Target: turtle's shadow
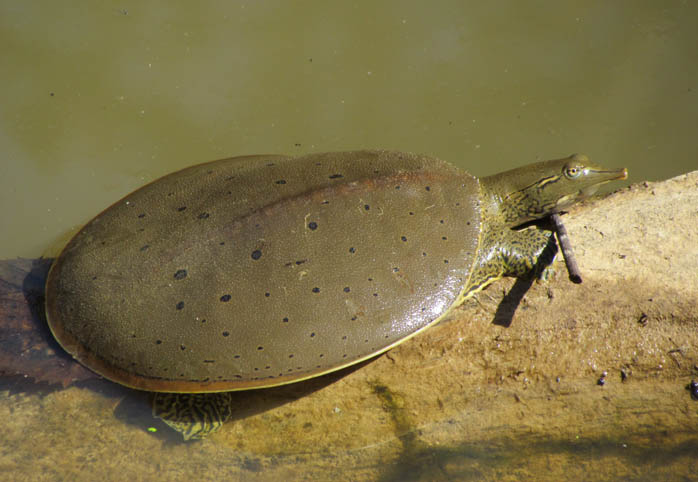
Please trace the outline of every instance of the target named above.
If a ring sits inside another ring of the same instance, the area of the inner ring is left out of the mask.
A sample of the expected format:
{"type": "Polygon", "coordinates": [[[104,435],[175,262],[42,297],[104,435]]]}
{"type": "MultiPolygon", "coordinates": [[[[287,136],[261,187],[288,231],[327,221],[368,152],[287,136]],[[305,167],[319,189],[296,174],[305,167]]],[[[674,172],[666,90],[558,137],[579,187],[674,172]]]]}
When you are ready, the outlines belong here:
{"type": "MultiPolygon", "coordinates": [[[[240,391],[232,393],[231,402],[234,408],[231,416],[224,425],[269,411],[309,395],[330,385],[357,370],[376,360],[379,356],[344,369],[321,376],[287,385],[277,387],[240,391]]],[[[169,444],[182,444],[191,442],[184,441],[181,435],[170,428],[161,420],[152,415],[152,393],[133,390],[122,387],[117,387],[127,392],[114,411],[115,417],[125,423],[149,430],[156,437],[169,444]]]]}
{"type": "Polygon", "coordinates": [[[73,384],[77,381],[96,378],[97,376],[74,361],[55,341],[47,325],[44,313],[44,284],[53,259],[47,258],[31,259],[18,258],[7,260],[0,260],[0,389],[13,393],[27,393],[43,395],[73,384]]]}

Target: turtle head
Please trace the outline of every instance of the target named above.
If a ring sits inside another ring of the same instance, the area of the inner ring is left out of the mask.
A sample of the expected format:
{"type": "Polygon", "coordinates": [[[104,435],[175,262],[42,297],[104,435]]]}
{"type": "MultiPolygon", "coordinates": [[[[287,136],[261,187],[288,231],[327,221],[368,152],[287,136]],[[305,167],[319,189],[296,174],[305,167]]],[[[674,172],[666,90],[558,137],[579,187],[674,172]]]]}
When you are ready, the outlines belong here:
{"type": "Polygon", "coordinates": [[[576,154],[569,158],[539,162],[487,177],[481,180],[489,214],[500,219],[505,225],[514,226],[558,212],[594,194],[600,186],[609,181],[627,179],[627,169],[608,169],[591,162],[587,156],[576,154]]]}

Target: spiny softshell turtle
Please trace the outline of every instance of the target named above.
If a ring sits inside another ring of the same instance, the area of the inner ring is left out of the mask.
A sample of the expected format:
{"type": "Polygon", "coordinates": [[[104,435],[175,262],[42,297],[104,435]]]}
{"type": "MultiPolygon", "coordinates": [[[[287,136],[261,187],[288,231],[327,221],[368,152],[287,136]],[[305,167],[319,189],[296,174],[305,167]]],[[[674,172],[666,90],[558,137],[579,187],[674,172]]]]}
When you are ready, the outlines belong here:
{"type": "Polygon", "coordinates": [[[521,228],[521,224],[550,215],[595,192],[600,184],[627,176],[626,169],[608,170],[592,164],[584,155],[542,162],[479,179],[438,159],[390,151],[362,151],[306,155],[301,157],[269,156],[238,157],[194,166],[163,177],[130,194],[94,218],[69,242],[49,272],[46,289],[46,311],[50,329],[61,345],[79,361],[106,378],[129,387],[148,391],[196,395],[163,395],[155,398],[154,413],[188,437],[200,437],[217,428],[230,412],[230,397],[204,394],[275,386],[299,381],[347,367],[388,350],[436,322],[466,298],[501,276],[523,276],[548,264],[556,252],[551,232],[535,225],[521,228]]]}

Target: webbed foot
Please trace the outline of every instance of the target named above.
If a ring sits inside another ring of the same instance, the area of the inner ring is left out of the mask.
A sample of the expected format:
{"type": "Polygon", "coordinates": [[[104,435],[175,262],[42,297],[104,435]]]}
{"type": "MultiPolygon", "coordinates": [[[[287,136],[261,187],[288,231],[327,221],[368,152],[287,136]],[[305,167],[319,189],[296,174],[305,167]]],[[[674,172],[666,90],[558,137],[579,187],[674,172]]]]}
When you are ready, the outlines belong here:
{"type": "Polygon", "coordinates": [[[201,439],[220,429],[225,421],[230,418],[232,411],[232,399],[230,391],[219,393],[199,393],[193,394],[171,393],[155,393],[152,402],[152,410],[153,416],[160,418],[168,425],[182,434],[184,440],[201,439]]]}

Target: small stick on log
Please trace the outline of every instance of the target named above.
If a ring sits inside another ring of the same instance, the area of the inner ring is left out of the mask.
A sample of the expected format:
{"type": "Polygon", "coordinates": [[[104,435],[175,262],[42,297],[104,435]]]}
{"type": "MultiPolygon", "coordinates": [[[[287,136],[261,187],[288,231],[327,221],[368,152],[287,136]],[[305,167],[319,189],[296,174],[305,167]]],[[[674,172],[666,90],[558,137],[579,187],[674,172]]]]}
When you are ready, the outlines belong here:
{"type": "Polygon", "coordinates": [[[581,276],[566,229],[564,226],[558,213],[553,213],[550,217],[554,225],[558,241],[568,270],[569,278],[572,282],[578,284],[582,282],[581,276]]]}

